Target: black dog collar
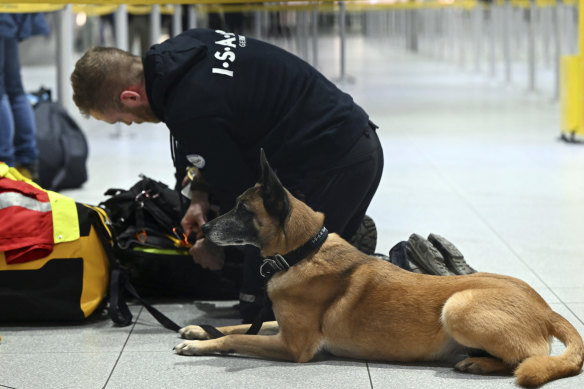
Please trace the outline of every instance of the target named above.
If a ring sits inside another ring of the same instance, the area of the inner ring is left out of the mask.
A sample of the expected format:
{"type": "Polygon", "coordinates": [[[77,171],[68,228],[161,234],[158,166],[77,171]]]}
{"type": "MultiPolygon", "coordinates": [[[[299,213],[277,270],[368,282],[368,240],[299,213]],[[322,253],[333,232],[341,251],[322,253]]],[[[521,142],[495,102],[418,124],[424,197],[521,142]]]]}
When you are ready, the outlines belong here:
{"type": "Polygon", "coordinates": [[[298,248],[284,255],[277,254],[272,257],[265,258],[260,268],[260,273],[262,277],[269,278],[279,271],[285,271],[305,258],[311,253],[321,247],[328,237],[328,231],[324,225],[315,236],[298,248]]]}

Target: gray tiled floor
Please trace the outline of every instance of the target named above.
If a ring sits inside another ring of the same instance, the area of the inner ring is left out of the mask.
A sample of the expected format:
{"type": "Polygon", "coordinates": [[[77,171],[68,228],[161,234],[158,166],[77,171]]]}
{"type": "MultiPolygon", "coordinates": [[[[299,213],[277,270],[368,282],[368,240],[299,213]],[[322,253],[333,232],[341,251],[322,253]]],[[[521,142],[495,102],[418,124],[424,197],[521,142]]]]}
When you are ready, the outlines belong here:
{"type": "MultiPolygon", "coordinates": [[[[522,85],[504,85],[497,79],[462,71],[455,65],[408,54],[380,40],[353,38],[349,41],[347,70],[357,82],[342,85],[367,111],[379,126],[386,159],[383,181],[369,211],[377,223],[380,239],[377,251],[386,252],[398,241],[406,239],[413,231],[421,234],[440,233],[456,243],[475,269],[512,275],[526,280],[559,312],[567,317],[584,335],[584,179],[584,147],[557,142],[560,120],[558,103],[550,100],[549,85],[541,85],[541,92],[528,94],[522,85]]],[[[178,341],[176,335],[160,327],[146,311],[135,306],[135,324],[125,328],[116,328],[107,320],[94,319],[76,326],[0,326],[0,388],[49,388],[295,388],[510,388],[514,385],[511,377],[492,376],[486,377],[455,373],[448,364],[386,364],[325,358],[303,365],[237,357],[180,357],[170,351],[178,341]]],[[[163,126],[146,125],[118,128],[79,118],[90,142],[89,180],[82,189],[65,192],[77,200],[92,203],[102,201],[104,189],[131,186],[140,172],[169,183],[173,182],[167,132],[163,126]]],[[[181,324],[205,321],[215,325],[237,323],[229,301],[206,306],[197,301],[158,303],[159,308],[181,324]]],[[[322,39],[319,59],[323,73],[331,78],[338,76],[336,39],[322,39]]],[[[52,85],[54,68],[25,68],[27,86],[52,85]]],[[[584,374],[549,384],[549,388],[584,388],[584,374]]],[[[560,353],[564,346],[555,341],[552,353],[560,353]]]]}

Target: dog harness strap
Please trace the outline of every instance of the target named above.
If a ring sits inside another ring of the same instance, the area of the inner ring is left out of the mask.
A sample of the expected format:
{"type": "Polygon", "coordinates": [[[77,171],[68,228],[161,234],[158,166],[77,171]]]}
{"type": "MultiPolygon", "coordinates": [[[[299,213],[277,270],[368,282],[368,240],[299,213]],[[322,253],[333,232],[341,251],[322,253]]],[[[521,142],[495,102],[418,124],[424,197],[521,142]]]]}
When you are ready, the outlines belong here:
{"type": "Polygon", "coordinates": [[[225,334],[224,334],[215,327],[207,324],[199,324],[199,325],[211,338],[216,339],[225,336],[225,334]]]}
{"type": "Polygon", "coordinates": [[[269,278],[279,271],[285,271],[308,256],[311,253],[321,247],[328,237],[328,229],[323,225],[319,232],[303,245],[296,249],[284,255],[277,254],[273,257],[265,258],[260,268],[260,273],[262,277],[269,278]]]}
{"type": "Polygon", "coordinates": [[[263,323],[267,320],[269,320],[269,316],[271,315],[272,309],[272,302],[265,292],[264,301],[262,307],[260,311],[257,315],[249,329],[246,331],[246,335],[254,335],[258,334],[261,328],[263,323]]]}

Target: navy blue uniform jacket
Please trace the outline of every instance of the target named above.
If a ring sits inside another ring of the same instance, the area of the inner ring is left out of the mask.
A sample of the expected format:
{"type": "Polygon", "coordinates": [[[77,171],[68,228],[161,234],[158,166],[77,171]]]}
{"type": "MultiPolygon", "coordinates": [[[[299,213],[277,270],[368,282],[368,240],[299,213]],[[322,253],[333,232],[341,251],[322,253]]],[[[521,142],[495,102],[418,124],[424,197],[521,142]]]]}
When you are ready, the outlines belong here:
{"type": "Polygon", "coordinates": [[[346,94],[341,91],[314,68],[299,58],[278,47],[240,35],[205,29],[193,29],[152,47],[143,59],[148,100],[156,116],[165,123],[178,142],[182,153],[202,157],[205,162],[203,173],[222,206],[231,207],[236,196],[255,183],[259,177],[259,149],[263,147],[269,162],[285,186],[292,187],[300,185],[304,176],[324,171],[350,149],[368,125],[368,115],[346,94]]]}

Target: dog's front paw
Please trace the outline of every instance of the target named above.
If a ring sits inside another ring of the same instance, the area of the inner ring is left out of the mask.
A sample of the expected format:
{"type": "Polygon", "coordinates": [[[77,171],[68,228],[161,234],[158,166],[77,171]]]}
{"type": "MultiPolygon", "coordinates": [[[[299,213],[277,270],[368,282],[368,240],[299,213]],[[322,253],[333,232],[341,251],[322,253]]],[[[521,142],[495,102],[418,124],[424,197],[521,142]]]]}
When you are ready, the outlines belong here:
{"type": "Polygon", "coordinates": [[[197,340],[187,340],[173,348],[175,352],[180,355],[190,355],[188,356],[197,355],[204,355],[200,346],[201,341],[197,340]]]}
{"type": "Polygon", "coordinates": [[[206,331],[198,325],[190,325],[179,330],[179,333],[182,339],[196,339],[201,340],[210,339],[210,338],[206,331]]]}

